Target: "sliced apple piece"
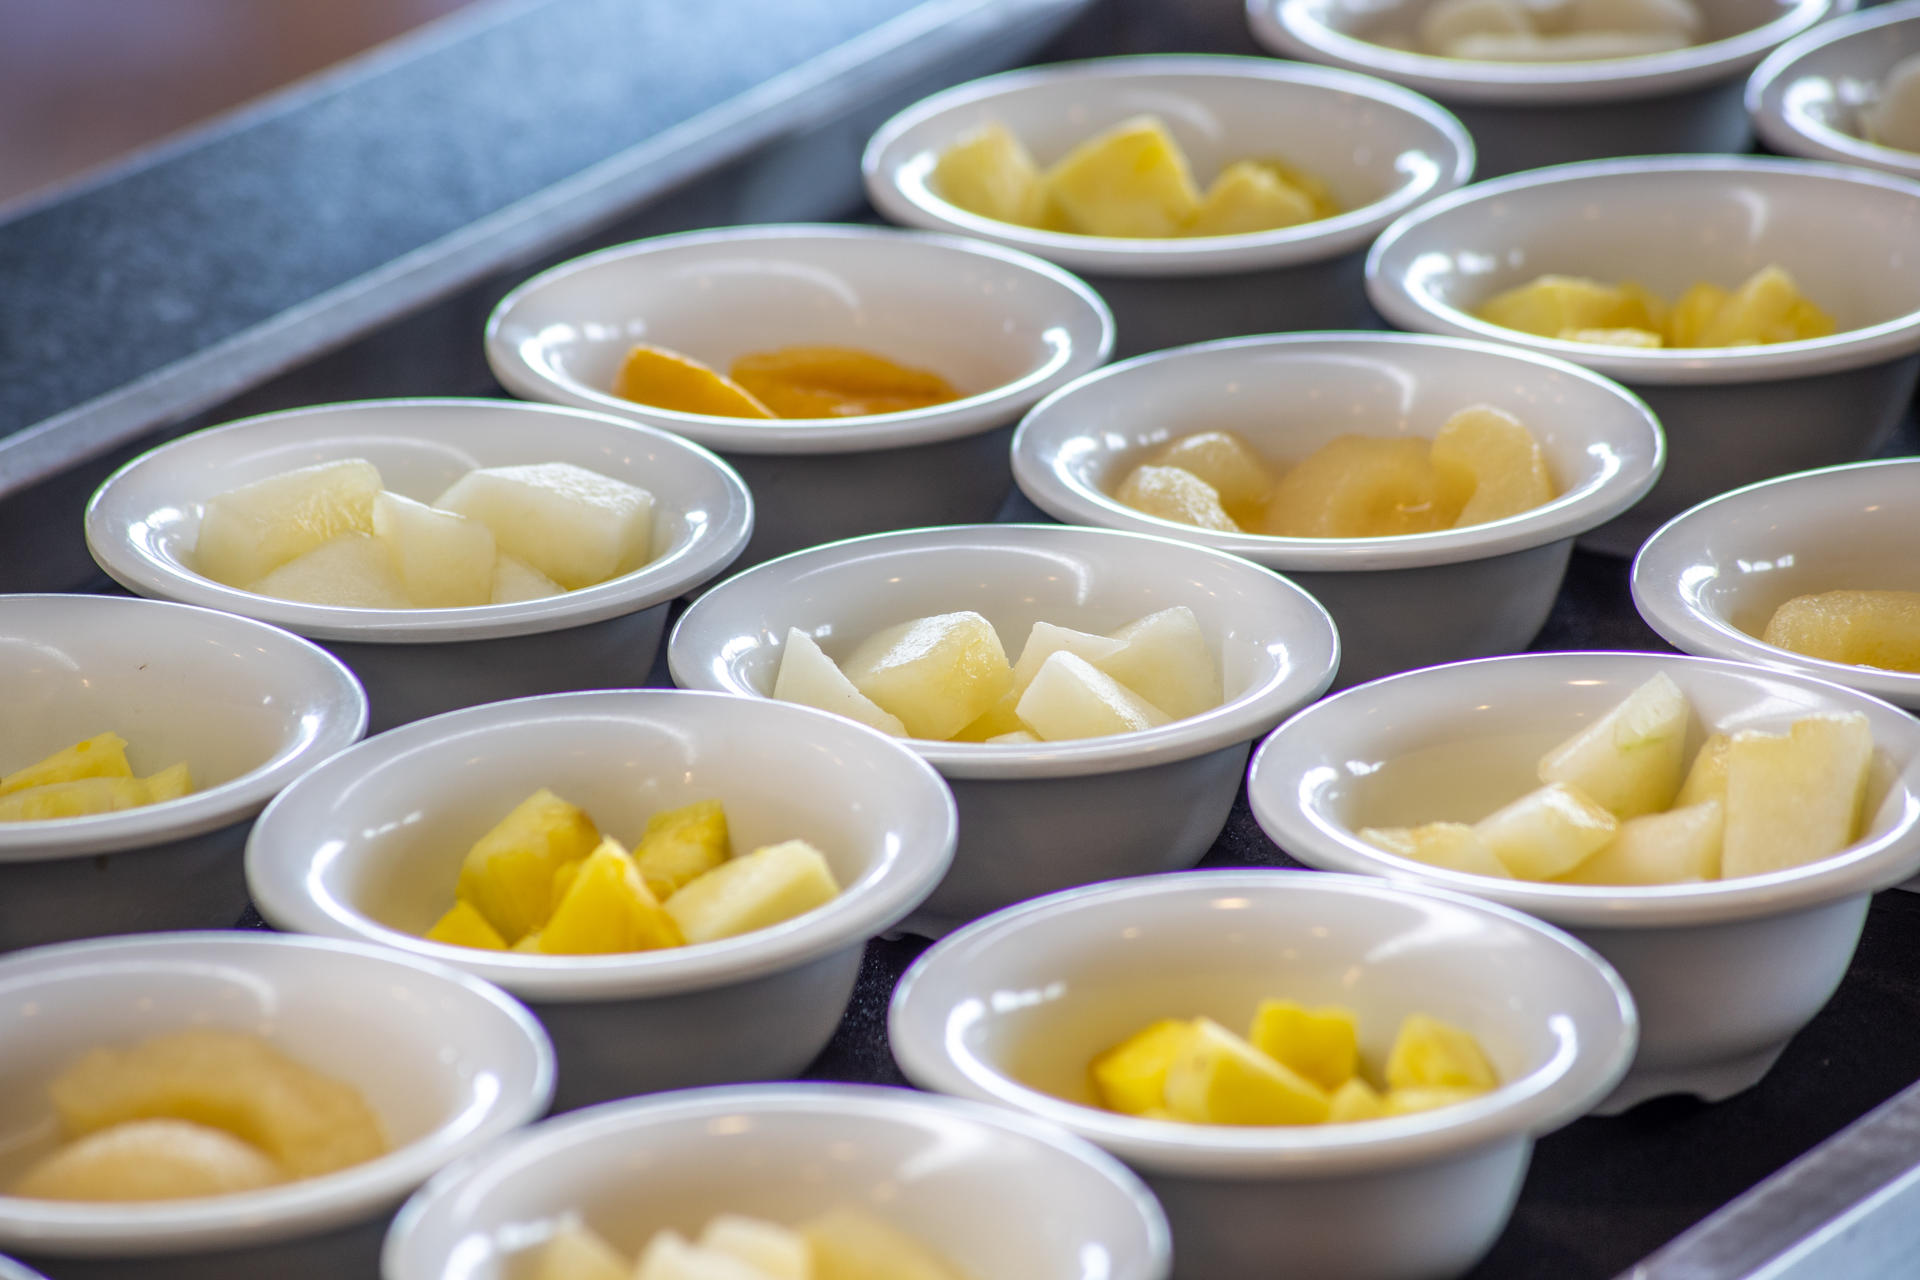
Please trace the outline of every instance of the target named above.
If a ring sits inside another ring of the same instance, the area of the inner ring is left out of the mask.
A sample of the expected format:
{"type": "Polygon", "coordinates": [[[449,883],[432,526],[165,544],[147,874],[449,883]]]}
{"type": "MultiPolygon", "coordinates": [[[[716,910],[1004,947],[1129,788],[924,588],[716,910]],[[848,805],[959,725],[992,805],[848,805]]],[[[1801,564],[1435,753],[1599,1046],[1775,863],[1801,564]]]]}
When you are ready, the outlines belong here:
{"type": "Polygon", "coordinates": [[[1538,775],[1543,782],[1561,782],[1577,789],[1622,820],[1668,808],[1679,790],[1685,765],[1684,747],[1692,709],[1685,695],[1663,671],[1647,681],[1600,718],[1545,754],[1539,762],[1538,775]]]}
{"type": "Polygon", "coordinates": [[[1873,747],[1869,721],[1859,713],[1808,716],[1795,722],[1785,735],[1748,730],[1733,734],[1727,752],[1726,826],[1721,871],[1723,878],[1760,874],[1809,863],[1838,852],[1853,842],[1859,830],[1873,747]]]}

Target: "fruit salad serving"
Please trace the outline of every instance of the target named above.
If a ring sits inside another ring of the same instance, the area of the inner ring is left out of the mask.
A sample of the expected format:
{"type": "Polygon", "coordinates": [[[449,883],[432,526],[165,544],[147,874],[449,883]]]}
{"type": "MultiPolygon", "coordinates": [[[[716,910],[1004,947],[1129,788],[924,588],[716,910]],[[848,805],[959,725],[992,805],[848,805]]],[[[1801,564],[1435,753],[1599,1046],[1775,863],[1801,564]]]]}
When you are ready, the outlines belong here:
{"type": "Polygon", "coordinates": [[[1731,290],[1706,280],[1694,283],[1671,304],[1632,280],[1612,286],[1582,277],[1547,275],[1494,296],[1472,309],[1474,315],[1495,325],[1538,336],[1596,345],[1644,349],[1673,348],[1723,348],[1763,345],[1825,337],[1837,332],[1833,318],[1801,293],[1791,276],[1777,265],[1768,265],[1731,290]]]}
{"type": "Polygon", "coordinates": [[[616,376],[613,394],[636,403],[690,414],[753,419],[828,419],[904,412],[957,400],[962,394],[938,373],[903,365],[868,351],[828,345],[794,346],[741,356],[725,374],[690,356],[664,347],[640,344],[631,348],[616,376]]]}
{"type": "Polygon", "coordinates": [[[576,1218],[565,1222],[534,1256],[532,1267],[519,1272],[530,1280],[967,1280],[962,1274],[913,1237],[865,1210],[843,1205],[791,1228],[766,1219],[724,1213],[710,1218],[692,1239],[673,1229],[656,1231],[641,1249],[637,1262],[630,1261],[602,1236],[576,1218]]]}
{"type": "Polygon", "coordinates": [[[194,790],[188,763],[181,761],[146,777],[135,777],[126,756],[127,741],[111,731],[91,737],[0,777],[0,822],[33,821],[89,816],[145,806],[179,798],[194,790]]]}

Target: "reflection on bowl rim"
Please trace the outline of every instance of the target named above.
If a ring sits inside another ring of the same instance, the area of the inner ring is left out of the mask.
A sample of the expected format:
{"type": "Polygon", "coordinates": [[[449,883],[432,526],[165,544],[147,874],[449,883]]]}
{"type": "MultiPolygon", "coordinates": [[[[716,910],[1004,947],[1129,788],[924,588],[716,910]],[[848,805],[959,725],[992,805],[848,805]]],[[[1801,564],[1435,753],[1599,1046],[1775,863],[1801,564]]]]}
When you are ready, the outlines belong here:
{"type": "Polygon", "coordinates": [[[1816,52],[1846,40],[1870,36],[1886,27],[1920,22],[1920,10],[1911,4],[1891,4],[1835,17],[1796,36],[1767,57],[1748,79],[1744,102],[1758,134],[1773,150],[1801,157],[1869,167],[1902,176],[1920,179],[1920,154],[1885,145],[1806,117],[1787,100],[1796,83],[1794,73],[1799,63],[1816,52]]]}

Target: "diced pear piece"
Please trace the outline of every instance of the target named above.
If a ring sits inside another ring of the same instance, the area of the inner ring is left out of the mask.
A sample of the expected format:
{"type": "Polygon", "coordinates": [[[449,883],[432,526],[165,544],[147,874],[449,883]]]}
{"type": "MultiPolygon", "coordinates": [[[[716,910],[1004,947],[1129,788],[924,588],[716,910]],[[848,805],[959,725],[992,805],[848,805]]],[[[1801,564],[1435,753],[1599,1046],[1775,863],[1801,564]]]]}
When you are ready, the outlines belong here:
{"type": "Polygon", "coordinates": [[[1219,532],[1241,532],[1241,527],[1226,511],[1217,492],[1204,480],[1183,468],[1146,465],[1134,468],[1114,493],[1116,501],[1150,516],[1219,532]]]}
{"type": "Polygon", "coordinates": [[[1565,874],[1612,840],[1618,825],[1614,815],[1565,783],[1555,782],[1529,793],[1475,824],[1475,833],[1515,878],[1544,881],[1565,874]]]}
{"type": "Polygon", "coordinates": [[[617,841],[606,837],[585,860],[540,930],[539,952],[551,955],[614,954],[679,946],[684,941],[676,924],[647,887],[630,855],[617,841]]]}
{"type": "Polygon", "coordinates": [[[1726,763],[1730,737],[1723,733],[1714,733],[1705,740],[1699,749],[1673,802],[1673,808],[1694,806],[1710,800],[1724,800],[1726,792],[1726,763]]]}
{"type": "Polygon", "coordinates": [[[1688,883],[1718,879],[1724,828],[1724,806],[1715,799],[1698,804],[1623,820],[1613,841],[1560,878],[1563,882],[1598,885],[1650,885],[1688,883]]]}
{"type": "Polygon", "coordinates": [[[643,1251],[633,1275],[633,1280],[767,1280],[766,1274],[746,1261],[692,1244],[673,1231],[662,1231],[655,1234],[643,1251]]]}
{"type": "Polygon", "coordinates": [[[383,483],[377,467],[363,459],[345,459],[287,471],[219,494],[205,503],[193,556],[193,566],[205,576],[228,585],[245,588],[285,564],[348,532],[372,533],[372,504],[383,483]]]}
{"type": "Polygon", "coordinates": [[[545,924],[556,902],[551,895],[555,871],[563,864],[587,857],[600,844],[600,834],[586,813],[543,787],[523,801],[475,843],[464,858],[455,895],[472,903],[510,944],[545,924]]]}
{"type": "Polygon", "coordinates": [[[906,727],[900,718],[884,710],[858,689],[809,634],[790,626],[782,652],[772,696],[776,699],[814,707],[841,715],[897,737],[907,737],[906,727]]]}
{"type": "Polygon", "coordinates": [[[455,903],[424,935],[425,939],[449,945],[488,950],[505,950],[508,944],[501,935],[471,903],[462,900],[455,903]]]}
{"type": "Polygon", "coordinates": [[[1222,429],[1190,433],[1170,442],[1151,457],[1150,465],[1182,469],[1202,479],[1214,490],[1220,503],[1232,514],[1239,511],[1247,516],[1247,521],[1241,521],[1241,515],[1232,515],[1236,522],[1251,522],[1270,495],[1275,482],[1273,471],[1242,437],[1222,429]]]}
{"type": "Polygon", "coordinates": [[[994,627],[977,612],[957,612],[915,619],[881,631],[865,640],[842,665],[847,678],[862,695],[901,720],[911,737],[945,740],[986,712],[1012,685],[1012,671],[994,627]]]}
{"type": "Polygon", "coordinates": [[[1390,1090],[1430,1087],[1454,1088],[1483,1091],[1497,1087],[1499,1079],[1476,1039],[1468,1031],[1428,1015],[1415,1013],[1404,1018],[1389,1053],[1384,1075],[1390,1090]]]}
{"type": "MultiPolygon", "coordinates": [[[[1013,679],[1010,695],[1015,703],[1037,674],[1045,661],[1055,652],[1064,651],[1070,652],[1097,666],[1121,652],[1127,645],[1126,640],[1076,630],[1042,621],[1034,624],[1012,669],[1013,679]]],[[[1017,724],[1002,731],[1011,731],[1017,724]]]]}
{"type": "Polygon", "coordinates": [[[667,900],[666,909],[690,944],[731,937],[770,927],[825,905],[837,896],[841,890],[823,854],[804,840],[796,839],[758,849],[720,865],[691,881],[667,900]]]}
{"type": "Polygon", "coordinates": [[[1462,527],[1500,519],[1533,509],[1552,500],[1556,493],[1538,442],[1524,424],[1506,412],[1485,404],[1459,410],[1447,419],[1432,441],[1430,458],[1443,486],[1451,488],[1460,507],[1453,526],[1462,527]]]}
{"type": "Polygon", "coordinates": [[[634,402],[677,412],[707,416],[768,419],[776,415],[743,387],[702,362],[677,351],[639,343],[630,349],[615,377],[612,394],[634,402]]]}
{"type": "Polygon", "coordinates": [[[44,821],[92,816],[143,807],[154,801],[145,779],[97,777],[43,785],[0,797],[0,822],[44,821]]]}
{"type": "Polygon", "coordinates": [[[1429,441],[1421,438],[1348,435],[1333,439],[1281,476],[1267,505],[1261,532],[1276,536],[1336,538],[1393,536],[1431,531],[1451,526],[1459,511],[1449,505],[1431,461],[1429,441]]]}
{"type": "Polygon", "coordinates": [[[1111,677],[1070,652],[1061,649],[1047,658],[1016,706],[1018,716],[1043,741],[1099,737],[1144,730],[1168,723],[1171,717],[1111,677]]]}
{"type": "Polygon", "coordinates": [[[384,489],[374,499],[372,515],[374,536],[386,544],[407,596],[418,607],[463,607],[491,603],[496,559],[494,537],[484,524],[460,515],[434,508],[384,489]]]}
{"type": "Polygon", "coordinates": [[[1770,344],[1826,336],[1836,331],[1833,319],[1806,299],[1783,268],[1771,265],[1755,273],[1735,290],[1700,332],[1694,345],[1705,347],[1723,347],[1770,344]]]}
{"type": "Polygon", "coordinates": [[[1680,788],[1685,767],[1684,747],[1692,709],[1685,695],[1664,671],[1642,684],[1607,713],[1545,754],[1539,762],[1538,775],[1542,782],[1569,784],[1622,820],[1669,808],[1680,788]]]}
{"type": "MultiPolygon", "coordinates": [[[[1762,642],[1818,659],[1906,672],[1920,672],[1920,592],[1888,590],[1839,590],[1794,597],[1777,607],[1760,636],[1762,642]]],[[[0,782],[0,794],[4,794],[7,785],[0,782]]]]}
{"type": "Polygon", "coordinates": [[[1920,55],[1910,55],[1894,64],[1881,83],[1878,101],[1858,112],[1863,132],[1867,139],[1880,145],[1910,152],[1920,152],[1920,55]]]}
{"type": "Polygon", "coordinates": [[[127,1121],[67,1144],[35,1164],[6,1191],[9,1195],[42,1200],[117,1202],[138,1202],[224,1195],[264,1188],[283,1181],[284,1173],[265,1152],[220,1129],[176,1119],[156,1118],[127,1121]]]}
{"type": "Polygon", "coordinates": [[[802,1231],[812,1248],[815,1268],[814,1280],[962,1280],[958,1273],[916,1239],[867,1212],[851,1206],[841,1206],[803,1225],[802,1231]]]}
{"type": "Polygon", "coordinates": [[[433,505],[477,520],[491,531],[500,550],[523,561],[568,590],[589,586],[640,567],[649,560],[654,501],[648,490],[572,464],[554,463],[476,469],[458,480],[433,505]]]}
{"type": "Polygon", "coordinates": [[[951,741],[972,742],[985,742],[1015,732],[1025,732],[1025,726],[1015,713],[1019,695],[1024,690],[1015,688],[1010,690],[978,717],[953,735],[951,741]]]}
{"type": "Polygon", "coordinates": [[[515,557],[500,554],[496,556],[492,572],[489,603],[500,604],[552,597],[564,593],[565,589],[544,574],[515,557]]]}
{"type": "Polygon", "coordinates": [[[1354,1078],[1358,1069],[1357,1024],[1353,1012],[1339,1006],[1310,1009],[1290,1000],[1267,999],[1258,1005],[1248,1038],[1254,1047],[1330,1093],[1354,1078]]]}
{"type": "Polygon", "coordinates": [[[1641,296],[1622,287],[1610,286],[1591,279],[1558,275],[1546,275],[1492,297],[1475,308],[1472,314],[1494,325],[1549,338],[1569,329],[1656,328],[1641,296]]]}
{"type": "Polygon", "coordinates": [[[1277,1062],[1215,1022],[1200,1017],[1169,1068],[1166,1083],[1166,1105],[1174,1118],[1195,1123],[1239,1125],[1292,1125],[1324,1123],[1329,1113],[1328,1097],[1317,1085],[1277,1062]]]}
{"type": "Polygon", "coordinates": [[[633,859],[650,891],[662,901],[695,878],[727,861],[731,855],[730,837],[722,802],[710,798],[649,816],[643,835],[633,850],[633,859]]]}
{"type": "Polygon", "coordinates": [[[1137,1116],[1165,1106],[1166,1079],[1171,1066],[1195,1030],[1192,1020],[1163,1018],[1095,1057],[1089,1069],[1095,1095],[1106,1109],[1137,1116]]]}
{"type": "Polygon", "coordinates": [[[1179,236],[1198,210],[1200,198],[1185,157],[1162,123],[1152,116],[1131,118],[1081,144],[1047,171],[1047,190],[1073,230],[1094,236],[1160,238],[1179,236]]]}
{"type": "Polygon", "coordinates": [[[701,1248],[737,1259],[753,1266],[769,1280],[812,1280],[813,1271],[811,1246],[800,1232],[768,1221],[736,1214],[722,1214],[710,1219],[697,1242],[701,1248]]]}
{"type": "Polygon", "coordinates": [[[1094,665],[1170,717],[1178,720],[1217,707],[1224,699],[1220,668],[1191,607],[1178,604],[1140,618],[1114,631],[1110,637],[1124,646],[1110,656],[1090,660],[1094,665]]]}
{"type": "Polygon", "coordinates": [[[1364,1079],[1356,1075],[1340,1086],[1330,1097],[1327,1123],[1350,1123],[1379,1118],[1386,1114],[1383,1099],[1364,1079]]]}
{"type": "Polygon", "coordinates": [[[1382,1115],[1390,1117],[1414,1114],[1466,1102],[1483,1095],[1488,1090],[1468,1087],[1415,1086],[1391,1089],[1382,1100],[1382,1115]]]}
{"type": "Polygon", "coordinates": [[[582,1223],[569,1222],[562,1225],[541,1248],[530,1280],[632,1280],[632,1267],[603,1237],[582,1223]]]}
{"type": "Polygon", "coordinates": [[[405,609],[415,607],[415,602],[409,597],[387,545],[369,533],[346,532],[286,562],[263,577],[244,586],[255,594],[337,607],[384,609],[405,609]]]}
{"type": "Polygon", "coordinates": [[[6,775],[0,777],[0,797],[35,787],[92,778],[129,778],[134,775],[125,755],[126,741],[117,734],[110,731],[86,739],[6,775]]]}
{"type": "Polygon", "coordinates": [[[1025,146],[1001,123],[996,120],[968,134],[942,152],[931,176],[931,185],[940,196],[960,208],[983,217],[1022,226],[1041,227],[1046,223],[1048,196],[1041,172],[1025,146]]]}
{"type": "Polygon", "coordinates": [[[1257,161],[1238,161],[1225,168],[1208,188],[1185,232],[1188,236],[1203,237],[1254,233],[1302,224],[1322,217],[1310,195],[1292,184],[1272,167],[1257,161]]]}
{"type": "Polygon", "coordinates": [[[1362,828],[1356,833],[1359,839],[1396,855],[1442,868],[1498,878],[1512,878],[1512,874],[1481,840],[1474,827],[1465,824],[1442,822],[1411,828],[1362,828]]]}
{"type": "Polygon", "coordinates": [[[1860,712],[1803,717],[1783,735],[1749,730],[1732,734],[1727,754],[1726,823],[1721,872],[1723,878],[1761,874],[1808,863],[1841,851],[1854,841],[1859,830],[1873,747],[1869,722],[1860,712]]]}
{"type": "Polygon", "coordinates": [[[1416,29],[1420,46],[1427,52],[1442,56],[1452,56],[1451,49],[1455,42],[1469,36],[1485,34],[1533,34],[1534,26],[1524,5],[1514,0],[1437,0],[1424,10],[1416,29]]]}

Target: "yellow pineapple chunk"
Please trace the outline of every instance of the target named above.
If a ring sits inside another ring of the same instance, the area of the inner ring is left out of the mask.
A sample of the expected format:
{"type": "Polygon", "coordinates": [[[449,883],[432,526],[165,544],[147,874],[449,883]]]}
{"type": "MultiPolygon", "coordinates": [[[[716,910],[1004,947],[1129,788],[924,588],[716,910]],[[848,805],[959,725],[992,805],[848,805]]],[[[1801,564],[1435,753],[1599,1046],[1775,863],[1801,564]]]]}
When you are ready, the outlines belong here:
{"type": "Polygon", "coordinates": [[[1705,345],[1700,339],[1718,315],[1729,297],[1728,291],[1716,285],[1702,281],[1694,284],[1684,291],[1671,309],[1665,328],[1666,345],[1673,347],[1696,347],[1705,345]]]}
{"type": "Polygon", "coordinates": [[[1673,808],[1694,806],[1710,800],[1724,800],[1726,793],[1727,751],[1730,745],[1729,735],[1716,733],[1709,736],[1699,749],[1673,802],[1673,808]]]}
{"type": "Polygon", "coordinates": [[[1339,1089],[1357,1074],[1358,1067],[1357,1028],[1355,1016],[1350,1010],[1339,1007],[1308,1009],[1293,1001],[1269,999],[1258,1005],[1248,1038],[1255,1048],[1329,1092],[1339,1089]]]}
{"type": "Polygon", "coordinates": [[[1381,1114],[1388,1117],[1408,1115],[1454,1105],[1471,1100],[1484,1094],[1488,1090],[1468,1087],[1417,1086],[1391,1089],[1381,1101],[1381,1114]]]}
{"type": "Polygon", "coordinates": [[[1339,538],[1392,536],[1432,531],[1450,526],[1458,512],[1448,502],[1429,456],[1429,442],[1418,438],[1347,435],[1333,439],[1284,474],[1274,488],[1261,532],[1277,536],[1339,538]]]}
{"type": "Polygon", "coordinates": [[[1568,330],[1656,329],[1642,294],[1589,279],[1549,274],[1496,295],[1476,307],[1473,314],[1490,323],[1543,337],[1555,337],[1568,330]]]}
{"type": "Polygon", "coordinates": [[[372,535],[372,504],[383,483],[375,465],[363,459],[345,459],[291,470],[219,494],[205,503],[193,556],[193,567],[208,578],[243,589],[289,562],[348,532],[372,535]]]}
{"type": "Polygon", "coordinates": [[[1500,1081],[1475,1038],[1468,1032],[1427,1014],[1409,1014],[1403,1021],[1388,1057],[1384,1074],[1390,1090],[1436,1087],[1484,1091],[1496,1088],[1500,1081]]]}
{"type": "MultiPolygon", "coordinates": [[[[1794,597],[1776,608],[1760,637],[1763,642],[1817,659],[1905,672],[1920,672],[1920,592],[1887,590],[1839,590],[1794,597]]],[[[8,791],[8,784],[0,781],[0,795],[8,791]]]]}
{"type": "Polygon", "coordinates": [[[1772,264],[1755,273],[1727,297],[1691,344],[1703,347],[1723,347],[1772,344],[1831,335],[1835,330],[1833,319],[1805,298],[1785,271],[1772,264]]]}
{"type": "Polygon", "coordinates": [[[1348,1123],[1380,1118],[1386,1114],[1383,1099],[1362,1077],[1355,1076],[1341,1085],[1330,1097],[1327,1123],[1348,1123]]]}
{"type": "Polygon", "coordinates": [[[1193,1021],[1163,1018],[1093,1059],[1090,1069],[1093,1088],[1102,1105],[1109,1110],[1139,1116],[1164,1107],[1166,1079],[1173,1062],[1194,1031],[1193,1021]]]}
{"type": "Polygon", "coordinates": [[[731,855],[727,821],[721,801],[709,799],[652,815],[632,856],[650,891],[662,901],[689,882],[727,860],[731,855]]]}
{"type": "Polygon", "coordinates": [[[815,1270],[813,1280],[961,1280],[960,1275],[917,1240],[863,1210],[844,1205],[804,1224],[801,1231],[811,1246],[815,1270]]]}
{"type": "Polygon", "coordinates": [[[690,944],[736,936],[775,925],[825,905],[839,894],[840,888],[823,854],[804,840],[796,839],[758,849],[724,863],[693,880],[668,899],[665,908],[690,944]]]}
{"type": "Polygon", "coordinates": [[[564,863],[589,856],[600,842],[600,833],[586,814],[543,787],[520,804],[473,845],[462,864],[455,896],[472,903],[505,940],[511,943],[544,926],[556,903],[551,894],[555,871],[564,863]]]}
{"type": "Polygon", "coordinates": [[[1275,483],[1273,472],[1244,439],[1229,431],[1200,431],[1175,439],[1151,456],[1149,466],[1178,468],[1199,478],[1215,491],[1218,501],[1236,523],[1244,525],[1255,522],[1275,483]]]}
{"type": "Polygon", "coordinates": [[[1211,184],[1185,230],[1187,235],[1201,237],[1244,234],[1289,227],[1322,217],[1312,197],[1270,166],[1256,161],[1240,161],[1229,165],[1211,184]]]}
{"type": "Polygon", "coordinates": [[[648,888],[628,852],[614,839],[605,838],[583,862],[540,932],[539,952],[552,955],[612,954],[679,946],[683,940],[675,923],[648,888]]]}
{"type": "Polygon", "coordinates": [[[1474,825],[1477,836],[1517,879],[1545,880],[1566,874],[1613,839],[1619,823],[1613,814],[1573,788],[1557,781],[1523,796],[1474,825]]]}
{"type": "Polygon", "coordinates": [[[1721,872],[1725,878],[1766,873],[1808,863],[1835,854],[1853,842],[1859,829],[1873,747],[1869,721],[1859,712],[1802,717],[1784,735],[1748,730],[1733,734],[1727,751],[1726,822],[1721,872]]]}
{"type": "Polygon", "coordinates": [[[1474,828],[1465,824],[1442,822],[1411,828],[1362,828],[1356,833],[1359,839],[1401,857],[1452,870],[1498,878],[1512,878],[1512,874],[1479,837],[1474,828]]]}
{"type": "Polygon", "coordinates": [[[570,1221],[562,1224],[541,1248],[530,1280],[632,1280],[632,1266],[604,1238],[583,1223],[570,1221]]]}
{"type": "Polygon", "coordinates": [[[1513,416],[1491,406],[1477,405],[1457,411],[1444,423],[1432,441],[1430,458],[1443,486],[1449,490],[1449,504],[1459,504],[1453,527],[1463,527],[1495,520],[1531,510],[1552,500],[1556,493],[1540,445],[1526,426],[1513,416]]]}
{"type": "Polygon", "coordinates": [[[1154,517],[1220,532],[1241,532],[1241,525],[1227,513],[1216,490],[1204,480],[1183,468],[1145,465],[1132,470],[1113,495],[1118,502],[1154,517]]]}
{"type": "Polygon", "coordinates": [[[132,772],[125,755],[126,741],[114,732],[105,732],[86,739],[33,763],[0,777],[0,797],[35,787],[90,778],[131,778],[132,772]]]}
{"type": "Polygon", "coordinates": [[[505,950],[508,944],[501,935],[471,903],[462,900],[455,903],[424,935],[425,939],[455,946],[491,950],[505,950]]]}
{"type": "Polygon", "coordinates": [[[1174,1118],[1195,1123],[1239,1125],[1286,1125],[1317,1124],[1325,1121],[1329,1111],[1328,1097],[1316,1084],[1277,1062],[1214,1021],[1200,1017],[1169,1068],[1165,1087],[1166,1105],[1174,1118]]]}
{"type": "Polygon", "coordinates": [[[68,1144],[34,1164],[6,1193],[33,1199],[108,1202],[156,1201],[230,1194],[264,1188],[283,1181],[285,1174],[266,1153],[220,1129],[175,1119],[145,1119],[118,1124],[68,1144]]]}
{"type": "Polygon", "coordinates": [[[878,632],[861,644],[842,666],[846,676],[861,694],[901,721],[911,737],[945,740],[981,716],[1012,687],[1012,670],[993,626],[977,612],[958,612],[915,619],[878,632]]]}
{"type": "Polygon", "coordinates": [[[96,777],[35,787],[0,798],[0,822],[42,821],[92,816],[141,807],[156,802],[146,779],[96,777]]]}
{"type": "Polygon", "coordinates": [[[1159,119],[1143,116],[1127,120],[1081,144],[1047,171],[1047,191],[1073,231],[1088,235],[1139,238],[1166,238],[1180,235],[1196,214],[1201,200],[1184,156],[1159,119]]]}
{"type": "Polygon", "coordinates": [[[1026,148],[1003,124],[994,121],[970,133],[942,152],[932,174],[932,187],[944,199],[966,211],[1003,222],[1036,228],[1046,225],[1048,196],[1039,168],[1026,148]]]}

